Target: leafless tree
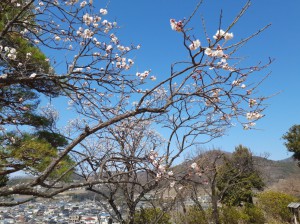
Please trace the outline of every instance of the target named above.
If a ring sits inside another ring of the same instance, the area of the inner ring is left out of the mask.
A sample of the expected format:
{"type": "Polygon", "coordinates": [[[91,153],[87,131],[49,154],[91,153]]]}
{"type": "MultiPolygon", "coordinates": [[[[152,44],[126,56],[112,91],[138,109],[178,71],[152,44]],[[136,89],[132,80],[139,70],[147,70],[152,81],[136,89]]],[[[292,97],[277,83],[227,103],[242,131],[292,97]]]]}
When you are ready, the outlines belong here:
{"type": "Polygon", "coordinates": [[[92,179],[96,180],[103,179],[107,180],[106,184],[90,185],[86,189],[93,192],[100,196],[99,204],[103,201],[108,203],[118,221],[122,223],[134,223],[134,215],[139,202],[152,190],[156,188],[159,182],[165,175],[166,169],[163,163],[163,158],[159,157],[157,152],[162,146],[164,141],[157,132],[153,131],[150,127],[150,122],[141,118],[137,119],[133,117],[124,120],[120,123],[114,126],[108,127],[107,132],[99,135],[94,139],[90,139],[89,144],[85,144],[86,154],[78,156],[77,160],[82,161],[88,155],[89,158],[85,164],[81,164],[78,174],[87,181],[92,179]]]}
{"type": "MultiPolygon", "coordinates": [[[[157,186],[159,178],[167,179],[169,169],[182,152],[199,143],[204,143],[223,135],[224,131],[232,126],[234,122],[240,123],[245,129],[252,128],[257,120],[263,117],[264,103],[265,97],[258,96],[256,89],[260,83],[252,81],[252,75],[268,66],[273,60],[246,67],[239,63],[241,59],[237,51],[250,40],[269,26],[264,27],[252,35],[237,42],[232,42],[233,34],[229,32],[249,7],[249,1],[232,22],[222,31],[220,18],[220,26],[216,28],[217,32],[211,40],[204,26],[204,32],[207,39],[201,43],[188,25],[203,2],[198,4],[190,17],[182,21],[170,20],[171,27],[174,31],[174,35],[181,35],[188,59],[183,61],[176,62],[171,65],[169,77],[152,83],[156,78],[150,75],[150,71],[139,72],[133,75],[130,69],[135,62],[127,57],[140,46],[125,46],[113,32],[117,27],[116,23],[105,20],[106,9],[100,10],[100,14],[95,11],[92,1],[83,3],[73,0],[63,1],[55,0],[39,2],[34,0],[22,1],[12,1],[6,0],[1,2],[1,13],[15,5],[18,10],[6,23],[0,33],[1,55],[1,62],[6,62],[6,66],[1,68],[0,87],[9,89],[18,86],[24,86],[46,95],[55,96],[65,96],[69,101],[69,106],[75,116],[69,120],[66,129],[59,129],[53,124],[52,129],[68,139],[68,143],[44,170],[36,173],[32,181],[14,186],[5,186],[0,189],[0,196],[19,195],[29,195],[35,197],[50,197],[75,187],[87,187],[90,191],[99,192],[98,188],[104,184],[115,194],[121,191],[128,194],[129,217],[133,215],[131,210],[145,194],[157,186]],[[42,66],[38,69],[30,69],[32,52],[25,52],[25,58],[20,58],[21,54],[6,41],[16,33],[46,52],[63,52],[50,60],[48,69],[42,66]],[[76,161],[69,170],[54,179],[49,176],[67,154],[76,161]],[[63,182],[63,177],[71,170],[82,176],[81,181],[63,182]],[[147,133],[148,128],[163,132],[165,142],[163,149],[157,150],[162,147],[162,142],[156,141],[158,136],[147,133]],[[140,184],[139,173],[146,173],[146,184],[140,184]],[[136,189],[140,189],[135,200],[136,189]],[[154,156],[150,158],[150,149],[154,156]]],[[[26,99],[11,99],[2,107],[8,109],[2,113],[2,136],[6,136],[5,126],[11,125],[16,131],[22,132],[18,116],[24,110],[31,110],[26,106],[26,99]],[[9,118],[9,112],[13,110],[15,115],[9,118]]],[[[12,173],[26,169],[13,158],[8,158],[0,170],[1,174],[12,173]]],[[[1,201],[0,205],[10,206],[25,202],[14,202],[1,201]]],[[[55,121],[56,113],[48,109],[44,112],[55,121]]],[[[114,196],[102,194],[110,201],[114,196]]],[[[123,219],[116,209],[114,209],[119,219],[123,219]]]]}
{"type": "Polygon", "coordinates": [[[261,190],[264,186],[261,175],[253,160],[252,154],[247,148],[240,145],[232,155],[229,155],[219,150],[199,151],[199,154],[190,162],[190,166],[181,180],[183,186],[184,186],[183,190],[187,196],[185,197],[190,197],[201,212],[205,215],[204,209],[200,200],[199,194],[206,195],[210,198],[209,204],[211,205],[212,211],[212,219],[214,223],[220,223],[219,212],[219,205],[240,205],[241,202],[253,203],[251,191],[254,189],[261,190]]]}

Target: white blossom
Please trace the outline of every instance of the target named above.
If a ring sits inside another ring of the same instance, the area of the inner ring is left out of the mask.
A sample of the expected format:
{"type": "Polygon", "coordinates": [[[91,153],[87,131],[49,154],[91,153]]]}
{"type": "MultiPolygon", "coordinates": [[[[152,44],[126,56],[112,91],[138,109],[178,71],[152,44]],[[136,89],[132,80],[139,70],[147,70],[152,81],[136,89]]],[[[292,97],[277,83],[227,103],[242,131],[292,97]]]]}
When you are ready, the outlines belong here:
{"type": "Polygon", "coordinates": [[[54,38],[56,41],[60,41],[61,39],[61,37],[57,35],[56,34],[54,38]]]}
{"type": "Polygon", "coordinates": [[[26,28],[20,32],[22,35],[23,35],[29,32],[26,28]]]}
{"type": "Polygon", "coordinates": [[[86,6],[87,2],[85,1],[84,1],[80,3],[80,7],[82,8],[86,6]]]}
{"type": "Polygon", "coordinates": [[[171,29],[178,32],[181,32],[183,28],[183,24],[182,21],[175,22],[177,21],[174,19],[170,19],[170,21],[171,29]]]}
{"type": "Polygon", "coordinates": [[[240,79],[236,80],[235,80],[232,82],[232,86],[238,86],[244,81],[240,79]]]}
{"type": "Polygon", "coordinates": [[[172,189],[175,185],[175,181],[171,181],[173,182],[170,182],[170,186],[172,189]]]}
{"type": "Polygon", "coordinates": [[[108,45],[106,48],[106,52],[110,52],[112,49],[113,48],[112,45],[108,45]]]}
{"type": "Polygon", "coordinates": [[[96,22],[100,22],[102,18],[98,16],[96,16],[94,20],[96,22]]]}
{"type": "Polygon", "coordinates": [[[162,173],[164,173],[166,169],[167,168],[163,165],[159,165],[158,170],[162,173]]]}
{"type": "Polygon", "coordinates": [[[259,119],[264,115],[259,114],[261,113],[255,112],[249,112],[246,114],[246,118],[249,120],[255,120],[259,119]]]}
{"type": "Polygon", "coordinates": [[[14,60],[16,59],[16,55],[14,54],[9,53],[7,56],[9,59],[14,60]]]}
{"type": "Polygon", "coordinates": [[[98,52],[94,52],[93,55],[95,57],[97,57],[101,55],[102,54],[98,52]]]}
{"type": "Polygon", "coordinates": [[[217,31],[216,34],[212,37],[215,39],[219,39],[223,37],[225,33],[225,31],[221,29],[217,31]]]}
{"type": "Polygon", "coordinates": [[[233,38],[233,33],[226,33],[224,37],[225,40],[229,40],[233,38]]]}
{"type": "Polygon", "coordinates": [[[15,54],[16,53],[16,49],[15,48],[11,48],[10,51],[11,54],[15,54]]]}
{"type": "Polygon", "coordinates": [[[72,71],[74,72],[78,72],[79,73],[83,71],[83,68],[76,68],[72,71]]]}
{"type": "Polygon", "coordinates": [[[157,180],[161,179],[162,175],[161,173],[157,173],[156,178],[157,180]]]}
{"type": "Polygon", "coordinates": [[[150,79],[150,80],[155,81],[156,79],[156,77],[155,76],[151,76],[150,79]]]}
{"type": "Polygon", "coordinates": [[[191,50],[195,50],[199,48],[201,44],[201,43],[198,39],[194,41],[193,40],[192,44],[189,45],[189,49],[191,50]]]}
{"type": "Polygon", "coordinates": [[[213,52],[211,48],[206,48],[205,50],[205,54],[209,56],[211,56],[213,52]]]}
{"type": "Polygon", "coordinates": [[[211,54],[215,57],[223,57],[224,53],[223,50],[217,50],[215,51],[211,54]]]}
{"type": "Polygon", "coordinates": [[[198,166],[196,162],[195,162],[191,164],[191,168],[194,169],[198,168],[198,166]]]}
{"type": "Polygon", "coordinates": [[[83,33],[82,38],[84,38],[88,39],[92,38],[92,37],[94,34],[91,30],[87,29],[85,29],[83,33]]]}
{"type": "Polygon", "coordinates": [[[79,1],[77,0],[68,0],[70,1],[66,3],[69,5],[73,5],[77,3],[79,1]]]}
{"type": "Polygon", "coordinates": [[[34,78],[38,75],[36,73],[32,73],[29,77],[30,78],[34,78]]]}
{"type": "Polygon", "coordinates": [[[125,51],[125,47],[120,45],[118,45],[117,48],[121,51],[125,51]]]}
{"type": "Polygon", "coordinates": [[[108,11],[105,9],[101,8],[100,11],[101,14],[103,15],[107,15],[108,11]]]}
{"type": "Polygon", "coordinates": [[[111,34],[110,37],[112,42],[116,44],[118,43],[118,38],[113,34],[111,34]]]}
{"type": "MultiPolygon", "coordinates": [[[[86,25],[90,25],[93,21],[94,20],[93,17],[91,17],[87,12],[84,16],[83,14],[83,23],[84,21],[86,25]]],[[[79,30],[81,31],[80,28],[79,30]]]]}
{"type": "Polygon", "coordinates": [[[142,73],[137,72],[136,75],[136,76],[140,77],[141,80],[146,79],[144,78],[148,78],[147,77],[150,73],[150,71],[145,71],[142,73]]]}
{"type": "Polygon", "coordinates": [[[251,126],[251,127],[256,125],[256,123],[255,122],[251,122],[250,121],[249,126],[251,126]]]}
{"type": "Polygon", "coordinates": [[[128,63],[131,65],[135,64],[133,63],[135,62],[131,59],[128,59],[128,63]]]}
{"type": "Polygon", "coordinates": [[[157,160],[153,160],[152,163],[155,167],[156,166],[158,165],[158,161],[157,160]]]}

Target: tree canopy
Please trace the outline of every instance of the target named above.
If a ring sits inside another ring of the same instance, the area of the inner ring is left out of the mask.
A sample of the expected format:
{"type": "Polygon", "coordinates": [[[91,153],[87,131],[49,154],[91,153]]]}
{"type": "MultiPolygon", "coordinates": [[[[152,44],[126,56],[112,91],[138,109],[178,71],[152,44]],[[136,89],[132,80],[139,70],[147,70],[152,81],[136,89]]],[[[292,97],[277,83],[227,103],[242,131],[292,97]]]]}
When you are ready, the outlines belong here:
{"type": "MultiPolygon", "coordinates": [[[[150,174],[153,185],[166,184],[173,187],[176,179],[170,169],[182,153],[221,136],[237,122],[245,129],[252,129],[258,119],[262,118],[265,107],[263,103],[267,98],[259,95],[257,90],[261,82],[252,78],[256,72],[260,72],[271,63],[272,59],[255,64],[241,63],[239,51],[250,39],[255,37],[269,26],[264,27],[251,35],[239,40],[235,39],[232,29],[250,6],[250,2],[246,3],[232,22],[225,24],[220,17],[219,25],[214,28],[216,33],[207,33],[205,27],[206,38],[200,41],[202,35],[193,29],[191,21],[195,18],[202,1],[197,4],[193,13],[186,19],[179,20],[171,19],[168,29],[181,38],[181,46],[184,51],[182,59],[172,63],[169,74],[156,77],[151,74],[151,69],[139,69],[134,65],[135,51],[140,49],[140,45],[128,43],[118,36],[118,22],[109,20],[107,7],[100,8],[101,2],[69,0],[3,0],[0,4],[0,143],[0,171],[2,175],[13,174],[19,171],[30,173],[34,177],[27,183],[21,183],[15,186],[1,186],[0,197],[10,195],[29,195],[33,197],[50,197],[73,188],[86,187],[91,190],[96,190],[101,185],[111,186],[117,188],[124,187],[123,191],[130,194],[128,201],[132,202],[135,196],[130,186],[137,186],[147,188],[137,177],[140,171],[150,174]],[[80,181],[63,181],[71,172],[80,177],[80,181]],[[60,120],[57,109],[69,115],[60,120]],[[53,101],[57,98],[60,100],[59,108],[55,108],[53,101]],[[148,133],[144,136],[144,127],[149,128],[148,133]],[[163,134],[164,138],[157,138],[158,134],[163,134]]],[[[10,201],[0,200],[0,206],[20,204],[25,201],[10,201]]],[[[233,175],[238,172],[239,167],[229,166],[227,170],[233,170],[233,175]]]]}
{"type": "Polygon", "coordinates": [[[202,152],[193,159],[193,162],[190,166],[190,170],[187,175],[183,177],[186,188],[189,193],[191,198],[195,203],[200,211],[205,215],[204,209],[200,199],[199,200],[198,192],[204,191],[209,198],[211,203],[212,215],[212,220],[216,223],[221,223],[219,204],[230,209],[235,206],[242,206],[248,204],[254,204],[252,199],[255,194],[255,190],[262,190],[264,186],[263,178],[254,162],[252,154],[248,148],[241,145],[238,145],[232,155],[216,149],[202,152]]]}
{"type": "Polygon", "coordinates": [[[241,205],[242,202],[247,203],[253,203],[252,197],[254,196],[253,189],[260,190],[264,187],[264,183],[260,173],[254,163],[252,154],[248,148],[240,145],[235,148],[235,150],[230,158],[225,158],[225,164],[218,168],[219,174],[217,177],[217,187],[219,191],[224,193],[221,197],[221,202],[225,204],[230,206],[234,206],[241,205]]]}
{"type": "MultiPolygon", "coordinates": [[[[41,94],[50,97],[56,97],[62,94],[60,86],[55,80],[47,77],[53,76],[53,70],[46,56],[37,45],[37,41],[33,41],[33,33],[25,35],[29,30],[37,30],[36,16],[33,5],[26,1],[21,0],[17,1],[13,4],[9,1],[5,0],[0,2],[0,71],[1,75],[0,82],[0,124],[3,127],[9,127],[6,133],[3,129],[0,135],[1,146],[0,151],[1,174],[7,182],[9,174],[22,170],[28,173],[37,175],[43,171],[58,154],[59,147],[66,146],[68,142],[66,138],[58,133],[54,128],[56,120],[54,115],[39,109],[41,94]],[[36,76],[44,77],[36,80],[36,76]],[[25,131],[29,129],[33,130],[31,132],[25,131]]],[[[69,156],[65,156],[60,164],[50,176],[55,176],[54,172],[60,172],[60,174],[68,170],[73,162],[69,156]]],[[[71,172],[67,172],[66,177],[71,172]]]]}
{"type": "Polygon", "coordinates": [[[297,160],[299,161],[298,165],[300,166],[300,125],[295,125],[291,127],[282,137],[285,141],[284,145],[285,145],[288,150],[289,151],[293,153],[293,157],[297,160]]]}

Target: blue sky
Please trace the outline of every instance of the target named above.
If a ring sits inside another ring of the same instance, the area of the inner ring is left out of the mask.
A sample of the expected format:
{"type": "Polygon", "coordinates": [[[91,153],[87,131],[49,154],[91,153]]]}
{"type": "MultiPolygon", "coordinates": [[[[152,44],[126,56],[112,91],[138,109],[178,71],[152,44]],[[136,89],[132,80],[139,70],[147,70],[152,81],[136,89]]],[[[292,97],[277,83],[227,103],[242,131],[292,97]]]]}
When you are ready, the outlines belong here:
{"type": "MultiPolygon", "coordinates": [[[[248,147],[256,154],[269,153],[271,159],[279,160],[289,156],[280,137],[294,124],[300,124],[300,110],[298,86],[300,82],[299,59],[300,45],[298,41],[300,34],[300,0],[283,1],[279,0],[253,0],[251,6],[246,14],[232,30],[237,40],[247,36],[271,22],[272,26],[258,37],[254,38],[241,52],[242,56],[247,56],[250,64],[261,60],[266,61],[270,56],[276,60],[262,75],[272,72],[270,76],[260,88],[260,94],[266,96],[281,92],[267,101],[269,106],[265,112],[265,116],[257,125],[258,130],[244,131],[239,127],[235,127],[228,131],[225,136],[210,143],[206,147],[219,147],[226,151],[232,151],[236,145],[242,144],[248,147]]],[[[115,19],[122,28],[117,35],[128,43],[141,44],[142,48],[136,54],[135,63],[139,70],[152,68],[152,72],[158,79],[168,76],[170,64],[176,60],[185,58],[181,46],[181,38],[170,29],[169,18],[180,19],[189,16],[198,1],[192,0],[154,0],[150,1],[132,0],[128,1],[118,0],[111,0],[108,8],[109,12],[108,19],[115,19]]],[[[223,9],[223,24],[227,26],[239,11],[246,1],[226,0],[206,0],[195,17],[192,24],[195,29],[195,35],[201,40],[202,35],[201,30],[201,16],[205,19],[208,32],[211,36],[216,32],[218,25],[220,10],[223,9]]],[[[94,1],[97,8],[104,8],[103,1],[94,1]]]]}

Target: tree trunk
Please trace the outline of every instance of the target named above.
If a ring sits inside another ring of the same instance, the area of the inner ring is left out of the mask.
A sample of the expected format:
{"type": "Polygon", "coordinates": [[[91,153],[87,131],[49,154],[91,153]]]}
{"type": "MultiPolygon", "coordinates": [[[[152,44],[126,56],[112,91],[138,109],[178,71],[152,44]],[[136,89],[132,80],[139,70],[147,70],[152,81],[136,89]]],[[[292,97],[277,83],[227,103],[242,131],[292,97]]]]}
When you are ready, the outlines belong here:
{"type": "Polygon", "coordinates": [[[127,223],[130,224],[134,224],[134,217],[135,211],[135,207],[131,207],[133,208],[129,208],[128,221],[127,223]]]}
{"type": "Polygon", "coordinates": [[[214,224],[220,224],[219,216],[218,205],[218,195],[217,197],[215,186],[212,186],[212,198],[211,196],[212,202],[212,213],[214,224]]]}

